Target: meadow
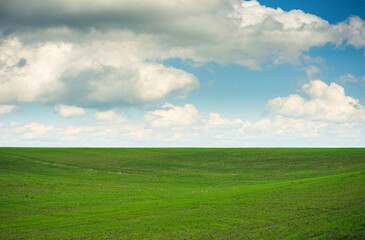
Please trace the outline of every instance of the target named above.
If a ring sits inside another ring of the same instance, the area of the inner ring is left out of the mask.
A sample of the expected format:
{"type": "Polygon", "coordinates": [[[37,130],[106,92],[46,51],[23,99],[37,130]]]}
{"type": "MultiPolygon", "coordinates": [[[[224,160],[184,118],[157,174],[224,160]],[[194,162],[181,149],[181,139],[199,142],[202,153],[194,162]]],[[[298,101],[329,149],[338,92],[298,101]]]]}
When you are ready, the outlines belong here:
{"type": "Polygon", "coordinates": [[[342,149],[276,148],[235,149],[205,148],[0,148],[0,239],[365,239],[365,148],[342,149]]]}

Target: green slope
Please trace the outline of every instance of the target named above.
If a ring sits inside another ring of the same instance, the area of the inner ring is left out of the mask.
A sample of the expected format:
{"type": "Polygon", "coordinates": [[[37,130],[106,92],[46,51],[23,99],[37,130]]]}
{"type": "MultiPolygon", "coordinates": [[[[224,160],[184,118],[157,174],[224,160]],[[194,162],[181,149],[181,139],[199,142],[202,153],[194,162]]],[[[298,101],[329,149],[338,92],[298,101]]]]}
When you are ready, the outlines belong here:
{"type": "Polygon", "coordinates": [[[173,149],[104,149],[0,148],[0,239],[272,239],[365,239],[365,149],[173,149]]]}

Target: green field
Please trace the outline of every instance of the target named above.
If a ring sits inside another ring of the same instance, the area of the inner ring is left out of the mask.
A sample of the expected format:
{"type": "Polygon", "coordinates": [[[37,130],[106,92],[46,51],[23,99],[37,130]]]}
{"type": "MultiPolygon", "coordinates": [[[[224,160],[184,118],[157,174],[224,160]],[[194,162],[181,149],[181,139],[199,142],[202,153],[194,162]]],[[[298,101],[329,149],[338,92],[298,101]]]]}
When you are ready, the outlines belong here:
{"type": "Polygon", "coordinates": [[[365,149],[277,149],[204,149],[194,148],[162,149],[151,149],[41,148],[0,148],[0,197],[0,239],[365,239],[365,149]]]}

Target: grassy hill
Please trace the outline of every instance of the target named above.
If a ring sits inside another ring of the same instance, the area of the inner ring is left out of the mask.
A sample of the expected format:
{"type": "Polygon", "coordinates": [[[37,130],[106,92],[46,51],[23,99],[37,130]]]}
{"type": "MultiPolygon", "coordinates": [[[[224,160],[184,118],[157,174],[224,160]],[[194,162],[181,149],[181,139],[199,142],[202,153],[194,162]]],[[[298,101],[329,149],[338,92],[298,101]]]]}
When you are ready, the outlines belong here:
{"type": "Polygon", "coordinates": [[[198,149],[194,148],[164,149],[153,149],[39,148],[0,148],[0,239],[365,239],[365,149],[198,149]]]}

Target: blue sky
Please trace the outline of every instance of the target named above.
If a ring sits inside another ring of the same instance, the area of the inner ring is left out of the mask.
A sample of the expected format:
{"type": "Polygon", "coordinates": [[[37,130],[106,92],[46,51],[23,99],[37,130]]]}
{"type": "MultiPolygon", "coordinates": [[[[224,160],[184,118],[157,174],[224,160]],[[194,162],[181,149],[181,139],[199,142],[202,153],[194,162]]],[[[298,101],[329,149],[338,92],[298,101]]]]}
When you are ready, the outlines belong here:
{"type": "Polygon", "coordinates": [[[98,146],[103,147],[158,146],[235,147],[295,146],[314,147],[331,146],[365,147],[365,0],[337,1],[301,1],[181,0],[139,1],[95,0],[92,4],[86,0],[58,0],[46,2],[39,0],[0,1],[0,146],[98,146]]]}

